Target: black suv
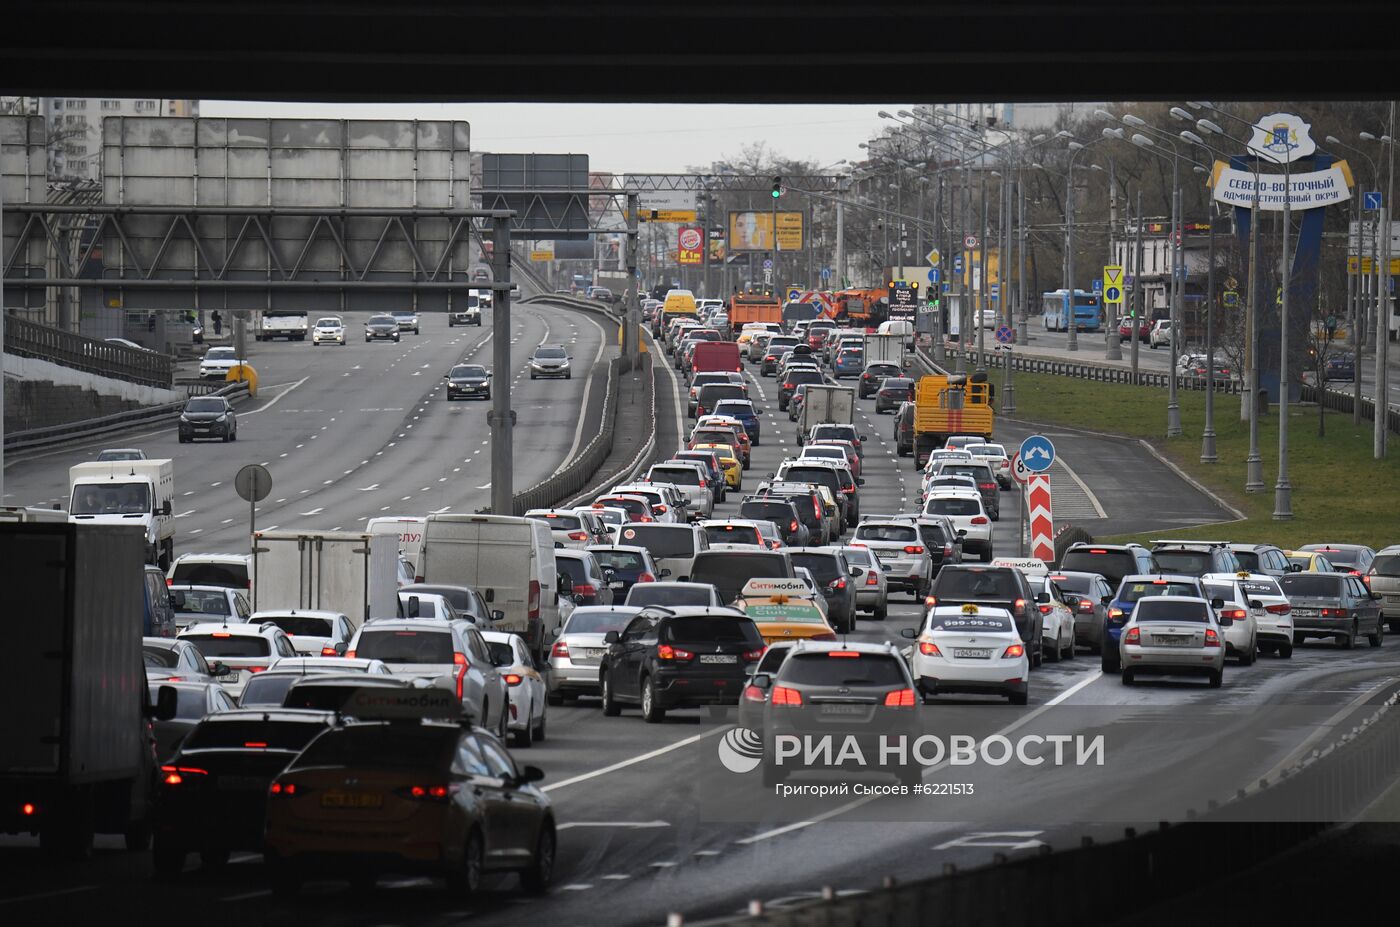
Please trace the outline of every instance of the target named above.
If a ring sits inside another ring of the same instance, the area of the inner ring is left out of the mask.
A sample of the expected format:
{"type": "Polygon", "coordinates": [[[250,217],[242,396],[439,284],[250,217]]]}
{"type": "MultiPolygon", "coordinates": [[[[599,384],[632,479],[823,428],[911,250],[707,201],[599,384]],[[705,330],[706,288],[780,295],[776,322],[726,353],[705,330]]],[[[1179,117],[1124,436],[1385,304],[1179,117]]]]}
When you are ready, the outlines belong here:
{"type": "Polygon", "coordinates": [[[839,550],[828,548],[803,548],[788,551],[795,567],[804,567],[810,571],[826,599],[829,620],[835,630],[841,633],[849,633],[855,630],[856,618],[856,580],[864,574],[864,569],[851,565],[839,550]]]}
{"type": "Polygon", "coordinates": [[[1043,633],[1043,618],[1036,601],[1036,593],[1023,573],[1016,568],[949,564],[940,570],[931,587],[926,603],[927,607],[971,604],[1002,607],[1012,613],[1020,639],[1029,647],[1030,666],[1037,667],[1042,663],[1043,633]]]}
{"type": "Polygon", "coordinates": [[[721,602],[730,603],[738,597],[744,585],[753,578],[792,578],[796,576],[791,559],[785,551],[764,551],[756,549],[751,551],[705,550],[696,554],[689,577],[681,577],[680,581],[715,585],[721,602]]]}
{"type": "Polygon", "coordinates": [[[799,520],[808,528],[808,539],[805,543],[811,546],[819,546],[825,543],[834,532],[834,523],[829,529],[821,494],[809,484],[802,484],[802,489],[790,483],[785,483],[775,487],[761,484],[758,493],[748,498],[780,499],[792,502],[796,509],[799,520]]]}
{"type": "Polygon", "coordinates": [[[624,702],[639,704],[645,722],[654,723],[664,720],[667,710],[704,704],[737,703],[748,676],[766,647],[754,622],[735,610],[699,607],[647,608],[638,613],[621,633],[609,630],[604,639],[608,646],[600,668],[600,690],[604,715],[618,716],[624,702]]]}
{"type": "Polygon", "coordinates": [[[826,375],[820,371],[805,367],[799,367],[788,371],[783,377],[779,393],[779,407],[781,411],[786,411],[797,386],[803,384],[824,384],[828,382],[826,375]]]}
{"type": "Polygon", "coordinates": [[[1103,576],[1112,587],[1117,588],[1125,576],[1141,574],[1153,574],[1165,572],[1158,564],[1152,553],[1139,544],[1109,545],[1090,543],[1077,543],[1070,546],[1062,557],[1058,569],[1065,571],[1097,573],[1103,576]]]}
{"type": "Polygon", "coordinates": [[[1231,574],[1240,572],[1242,568],[1234,553],[1225,542],[1195,541],[1165,541],[1153,541],[1152,554],[1162,572],[1200,577],[1208,573],[1224,573],[1231,574]]]}
{"type": "Polygon", "coordinates": [[[768,520],[776,525],[784,546],[806,546],[810,536],[810,531],[800,518],[795,502],[782,498],[770,497],[766,498],[748,497],[741,502],[736,517],[741,519],[768,520]]]}
{"type": "Polygon", "coordinates": [[[875,362],[867,365],[860,378],[858,386],[858,395],[860,399],[864,399],[876,393],[885,379],[902,377],[903,369],[897,363],[881,362],[875,362]]]}
{"type": "Polygon", "coordinates": [[[188,399],[180,415],[178,423],[178,443],[186,443],[198,438],[218,437],[225,443],[237,440],[237,424],[235,411],[227,398],[220,396],[201,396],[188,399]]]}

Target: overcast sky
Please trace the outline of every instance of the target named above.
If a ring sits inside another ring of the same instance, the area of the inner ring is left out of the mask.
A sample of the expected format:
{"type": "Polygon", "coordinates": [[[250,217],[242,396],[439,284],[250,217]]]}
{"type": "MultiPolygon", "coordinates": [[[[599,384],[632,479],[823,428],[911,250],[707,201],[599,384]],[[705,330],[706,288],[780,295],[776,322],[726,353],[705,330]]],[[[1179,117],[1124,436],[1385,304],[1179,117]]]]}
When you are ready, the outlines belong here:
{"type": "Polygon", "coordinates": [[[910,104],[858,105],[509,104],[352,104],[200,101],[200,116],[235,117],[459,119],[470,122],[473,151],[585,153],[590,155],[590,168],[594,171],[672,173],[739,154],[745,145],[762,140],[780,157],[815,161],[822,167],[841,160],[859,161],[863,154],[857,145],[879,131],[884,122],[876,114],[882,109],[894,111],[910,104]]]}

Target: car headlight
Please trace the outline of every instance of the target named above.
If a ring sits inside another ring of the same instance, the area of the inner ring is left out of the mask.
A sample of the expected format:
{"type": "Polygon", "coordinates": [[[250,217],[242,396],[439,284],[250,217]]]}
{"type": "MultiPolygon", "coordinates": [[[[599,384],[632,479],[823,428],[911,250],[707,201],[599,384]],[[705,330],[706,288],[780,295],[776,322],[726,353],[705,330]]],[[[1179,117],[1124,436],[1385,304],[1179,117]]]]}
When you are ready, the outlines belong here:
{"type": "Polygon", "coordinates": [[[183,412],[178,419],[182,423],[189,423],[190,420],[188,418],[183,412]]]}
{"type": "Polygon", "coordinates": [[[224,423],[227,419],[227,413],[221,415],[214,421],[224,423]]]}

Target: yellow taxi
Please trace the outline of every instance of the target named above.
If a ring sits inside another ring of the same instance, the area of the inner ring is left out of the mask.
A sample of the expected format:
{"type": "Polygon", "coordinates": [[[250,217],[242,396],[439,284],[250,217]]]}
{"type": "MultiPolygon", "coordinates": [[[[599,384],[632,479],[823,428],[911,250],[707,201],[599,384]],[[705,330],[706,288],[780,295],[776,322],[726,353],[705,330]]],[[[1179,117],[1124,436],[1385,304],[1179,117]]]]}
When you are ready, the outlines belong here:
{"type": "Polygon", "coordinates": [[[1323,555],[1313,551],[1299,550],[1301,551],[1283,551],[1290,564],[1298,566],[1301,572],[1335,572],[1334,565],[1323,555]]]}
{"type": "Polygon", "coordinates": [[[745,583],[735,606],[752,620],[766,643],[806,639],[826,641],[837,641],[836,633],[828,622],[822,609],[812,598],[811,591],[801,579],[779,578],[754,578],[745,583]]]}
{"type": "Polygon", "coordinates": [[[516,871],[526,892],[541,895],[548,887],[556,857],[556,829],[550,801],[534,783],[544,776],[537,767],[519,768],[501,742],[490,732],[460,724],[461,703],[449,689],[356,689],[346,699],[345,714],[357,719],[328,729],[312,741],[269,786],[263,851],[271,887],[276,896],[294,894],[306,879],[350,879],[358,885],[372,885],[380,875],[404,873],[445,877],[450,891],[467,897],[478,888],[486,873],[516,871]]]}
{"type": "Polygon", "coordinates": [[[736,452],[732,446],[723,444],[700,443],[691,445],[690,450],[711,450],[716,452],[724,469],[725,480],[728,487],[736,491],[742,489],[742,465],[736,452]]]}

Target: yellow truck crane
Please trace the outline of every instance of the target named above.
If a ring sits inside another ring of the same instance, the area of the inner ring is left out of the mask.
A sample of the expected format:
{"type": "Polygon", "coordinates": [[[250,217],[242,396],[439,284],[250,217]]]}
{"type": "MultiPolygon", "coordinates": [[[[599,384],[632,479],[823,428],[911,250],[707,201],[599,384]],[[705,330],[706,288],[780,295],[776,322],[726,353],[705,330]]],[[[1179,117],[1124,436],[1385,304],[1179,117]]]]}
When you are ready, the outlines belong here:
{"type": "Polygon", "coordinates": [[[943,446],[949,436],[956,435],[980,435],[990,442],[993,432],[994,418],[988,382],[973,382],[965,375],[926,375],[917,382],[915,397],[914,432],[914,452],[917,469],[926,464],[930,452],[943,446]]]}

